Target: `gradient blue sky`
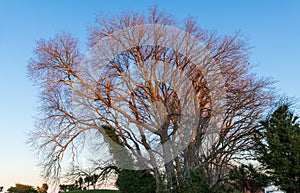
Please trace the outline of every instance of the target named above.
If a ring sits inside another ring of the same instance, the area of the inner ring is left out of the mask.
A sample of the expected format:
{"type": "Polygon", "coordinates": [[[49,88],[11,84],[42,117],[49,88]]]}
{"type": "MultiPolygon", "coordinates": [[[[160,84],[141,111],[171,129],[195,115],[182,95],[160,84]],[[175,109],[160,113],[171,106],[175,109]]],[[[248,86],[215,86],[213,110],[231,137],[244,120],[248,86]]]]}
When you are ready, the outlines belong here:
{"type": "Polygon", "coordinates": [[[26,143],[26,132],[33,129],[34,119],[38,102],[36,89],[26,77],[26,66],[36,42],[39,38],[49,38],[61,30],[70,32],[81,40],[82,45],[86,44],[87,26],[93,23],[96,12],[100,12],[116,14],[129,9],[140,11],[145,11],[150,5],[158,5],[159,8],[171,13],[179,19],[189,16],[195,16],[202,27],[206,29],[215,30],[222,34],[230,34],[239,30],[249,38],[249,45],[253,46],[251,53],[251,62],[258,66],[253,70],[262,76],[270,76],[279,81],[275,86],[281,91],[290,96],[300,97],[299,87],[300,79],[300,1],[294,0],[281,1],[277,0],[218,0],[202,1],[198,0],[174,1],[130,1],[118,0],[100,1],[90,0],[83,1],[68,0],[62,1],[58,0],[46,1],[37,0],[28,1],[0,0],[0,105],[0,184],[8,188],[16,183],[23,183],[35,185],[42,183],[39,176],[40,169],[36,166],[37,161],[26,143]]]}

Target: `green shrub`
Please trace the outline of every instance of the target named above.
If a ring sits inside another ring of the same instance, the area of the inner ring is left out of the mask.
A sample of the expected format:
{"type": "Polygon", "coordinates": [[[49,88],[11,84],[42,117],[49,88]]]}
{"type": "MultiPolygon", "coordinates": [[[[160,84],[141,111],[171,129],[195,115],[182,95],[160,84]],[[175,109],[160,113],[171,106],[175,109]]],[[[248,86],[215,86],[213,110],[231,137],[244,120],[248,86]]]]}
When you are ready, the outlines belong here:
{"type": "Polygon", "coordinates": [[[171,191],[173,192],[171,193],[208,193],[210,192],[208,183],[206,181],[203,170],[198,169],[200,170],[191,171],[189,179],[184,181],[181,185],[181,186],[177,187],[171,191]]]}
{"type": "Polygon", "coordinates": [[[121,193],[154,193],[155,191],[155,179],[153,175],[147,170],[126,170],[124,169],[120,171],[117,179],[116,184],[118,186],[121,193]]]}

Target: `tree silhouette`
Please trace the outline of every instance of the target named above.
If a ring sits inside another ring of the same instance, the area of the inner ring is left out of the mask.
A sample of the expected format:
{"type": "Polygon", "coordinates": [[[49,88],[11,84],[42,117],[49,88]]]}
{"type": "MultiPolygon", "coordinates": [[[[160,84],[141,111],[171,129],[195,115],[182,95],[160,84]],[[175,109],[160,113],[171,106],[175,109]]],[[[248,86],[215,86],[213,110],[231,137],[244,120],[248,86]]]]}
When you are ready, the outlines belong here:
{"type": "Polygon", "coordinates": [[[79,177],[78,181],[80,189],[82,189],[83,182],[83,178],[81,177],[79,177]]]}

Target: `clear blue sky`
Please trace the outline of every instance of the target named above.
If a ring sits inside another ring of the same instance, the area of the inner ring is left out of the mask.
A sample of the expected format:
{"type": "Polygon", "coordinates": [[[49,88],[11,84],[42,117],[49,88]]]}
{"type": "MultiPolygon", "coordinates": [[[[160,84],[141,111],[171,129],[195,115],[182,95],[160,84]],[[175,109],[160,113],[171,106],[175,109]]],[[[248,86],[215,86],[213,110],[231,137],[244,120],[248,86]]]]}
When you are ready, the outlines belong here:
{"type": "Polygon", "coordinates": [[[281,1],[273,0],[223,0],[217,1],[213,0],[205,1],[196,0],[192,1],[187,0],[183,1],[129,1],[121,0],[97,1],[93,0],[83,1],[65,0],[39,1],[28,1],[0,0],[0,105],[0,184],[6,188],[17,183],[23,183],[37,185],[42,182],[39,177],[39,169],[36,165],[37,161],[30,149],[25,143],[26,139],[26,133],[33,128],[34,118],[38,102],[36,89],[26,77],[26,68],[27,62],[32,55],[32,51],[35,45],[35,41],[41,38],[49,38],[61,30],[70,32],[81,40],[83,46],[86,42],[87,26],[93,23],[96,12],[100,12],[116,14],[129,9],[140,11],[145,11],[150,5],[158,5],[159,8],[171,13],[179,19],[189,16],[195,16],[202,27],[206,29],[215,30],[222,34],[230,34],[239,30],[249,38],[249,44],[254,47],[251,51],[251,62],[259,66],[254,71],[263,76],[270,76],[279,81],[275,86],[280,90],[290,96],[300,97],[299,85],[300,81],[300,1],[294,0],[281,1]]]}

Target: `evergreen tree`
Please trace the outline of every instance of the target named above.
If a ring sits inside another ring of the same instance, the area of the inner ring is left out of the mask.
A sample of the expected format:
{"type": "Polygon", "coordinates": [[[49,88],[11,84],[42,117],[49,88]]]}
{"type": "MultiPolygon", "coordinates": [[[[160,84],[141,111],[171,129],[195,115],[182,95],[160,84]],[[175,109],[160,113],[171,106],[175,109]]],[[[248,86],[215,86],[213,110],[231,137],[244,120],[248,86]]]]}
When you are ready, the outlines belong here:
{"type": "Polygon", "coordinates": [[[80,176],[78,180],[80,191],[82,188],[83,182],[83,178],[81,177],[80,176]]]}
{"type": "Polygon", "coordinates": [[[148,193],[155,192],[156,185],[155,183],[155,179],[153,175],[150,170],[134,170],[126,169],[122,168],[123,165],[126,168],[130,168],[134,169],[134,161],[130,155],[128,151],[123,151],[119,148],[124,146],[123,142],[121,141],[119,136],[115,134],[114,128],[107,126],[103,125],[102,128],[107,136],[111,141],[116,144],[112,144],[108,139],[106,139],[109,145],[110,143],[109,150],[112,155],[113,155],[118,167],[122,167],[118,169],[118,177],[116,183],[121,193],[133,193],[131,192],[148,193]],[[118,144],[119,146],[114,145],[118,144]]]}
{"type": "Polygon", "coordinates": [[[257,147],[258,159],[262,164],[264,166],[272,181],[283,189],[287,191],[287,193],[300,193],[300,127],[297,121],[298,117],[293,115],[293,114],[289,109],[289,105],[282,105],[268,118],[261,122],[261,127],[259,130],[260,138],[256,142],[257,147]]]}
{"type": "Polygon", "coordinates": [[[255,192],[260,192],[264,186],[265,187],[267,184],[267,176],[264,174],[259,172],[259,170],[252,165],[250,164],[248,165],[242,164],[239,166],[237,166],[233,168],[230,172],[229,178],[229,182],[233,187],[241,192],[245,192],[249,191],[254,193],[255,192]]]}

